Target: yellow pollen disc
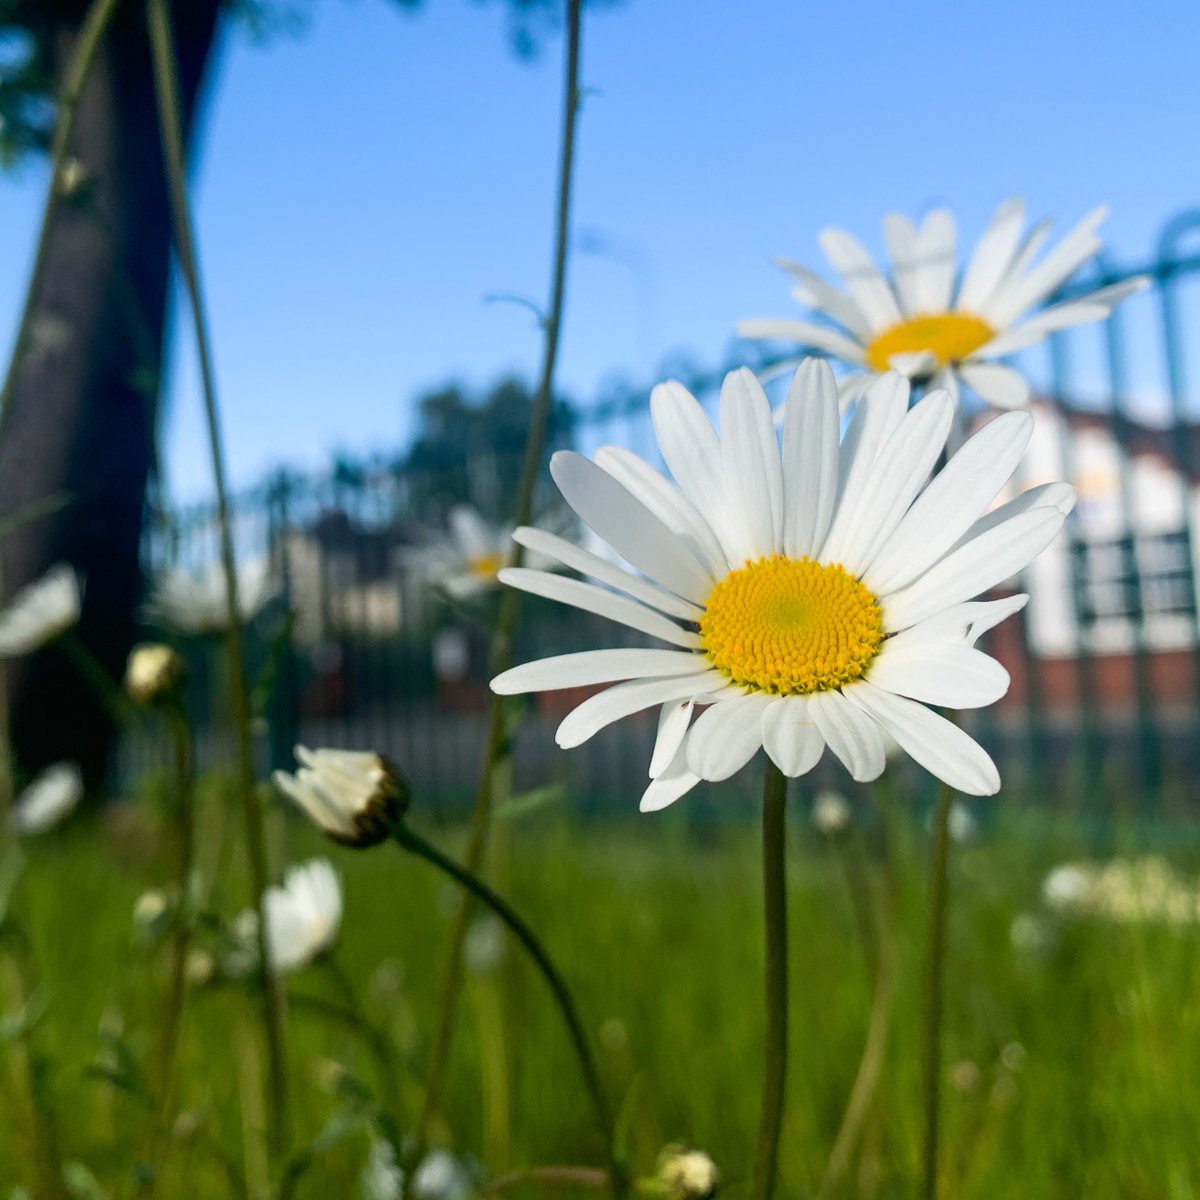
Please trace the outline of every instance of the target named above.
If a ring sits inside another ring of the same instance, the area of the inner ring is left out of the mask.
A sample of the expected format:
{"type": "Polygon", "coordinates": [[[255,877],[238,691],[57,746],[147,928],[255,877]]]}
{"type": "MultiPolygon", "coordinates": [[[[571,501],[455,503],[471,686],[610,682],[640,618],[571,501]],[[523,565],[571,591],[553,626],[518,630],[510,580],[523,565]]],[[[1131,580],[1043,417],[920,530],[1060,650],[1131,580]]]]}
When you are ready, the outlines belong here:
{"type": "Polygon", "coordinates": [[[897,354],[929,352],[936,358],[939,367],[960,361],[995,337],[994,329],[981,318],[967,313],[950,312],[941,314],[917,316],[886,329],[872,340],[865,349],[867,363],[874,371],[888,371],[892,356],[897,354]]]}
{"type": "Polygon", "coordinates": [[[806,558],[797,560],[775,555],[734,570],[716,585],[706,601],[699,629],[704,651],[716,667],[736,684],[779,695],[804,694],[835,689],[861,677],[883,639],[881,612],[876,597],[841,565],[821,565],[806,558]]]}
{"type": "Polygon", "coordinates": [[[503,556],[499,554],[490,554],[476,557],[469,560],[467,565],[470,572],[478,578],[485,580],[494,579],[498,572],[506,564],[503,556]]]}

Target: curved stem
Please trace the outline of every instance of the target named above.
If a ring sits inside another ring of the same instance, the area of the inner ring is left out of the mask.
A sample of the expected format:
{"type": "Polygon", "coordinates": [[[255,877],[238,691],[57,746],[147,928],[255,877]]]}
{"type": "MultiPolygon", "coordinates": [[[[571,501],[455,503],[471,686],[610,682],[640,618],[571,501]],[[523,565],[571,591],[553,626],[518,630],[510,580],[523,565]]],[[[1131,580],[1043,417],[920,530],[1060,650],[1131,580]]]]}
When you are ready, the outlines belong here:
{"type": "Polygon", "coordinates": [[[271,1095],[268,1118],[271,1147],[277,1157],[283,1157],[290,1137],[287,1071],[284,1042],[285,994],[268,954],[264,899],[268,881],[266,839],[262,807],[256,792],[251,737],[251,718],[226,475],[208,329],[195,252],[187,185],[178,79],[167,0],[147,0],[149,29],[157,101],[168,180],[176,251],[192,314],[216,494],[221,555],[229,620],[228,644],[231,673],[231,696],[237,739],[239,777],[251,885],[258,910],[258,949],[263,979],[263,1021],[271,1095]]]}
{"type": "Polygon", "coordinates": [[[762,850],[763,856],[766,1021],[765,1064],[760,1123],[751,1194],[754,1200],[771,1200],[776,1186],[778,1170],[778,1155],[786,1088],[788,991],[787,969],[786,844],[785,824],[787,780],[775,765],[768,760],[764,777],[762,850]]]}
{"type": "Polygon", "coordinates": [[[62,179],[81,95],[106,31],[120,0],[93,0],[81,26],[58,100],[58,113],[50,150],[51,172],[30,278],[0,398],[0,421],[7,411],[21,361],[28,347],[36,300],[46,268],[51,231],[62,196],[62,179]]]}
{"type": "Polygon", "coordinates": [[[402,847],[427,861],[451,877],[495,913],[519,941],[546,982],[558,1007],[580,1066],[583,1079],[608,1156],[612,1191],[617,1200],[626,1194],[624,1170],[618,1159],[615,1142],[615,1125],[583,1027],[568,987],[535,933],[507,902],[478,877],[427,841],[405,824],[394,830],[394,838],[402,847]]]}
{"type": "MultiPolygon", "coordinates": [[[[562,119],[550,304],[545,319],[545,341],[541,372],[532,408],[514,514],[515,525],[527,524],[532,514],[535,486],[544,456],[546,429],[553,402],[553,388],[564,308],[575,141],[580,94],[578,81],[580,53],[582,0],[567,0],[562,119]]],[[[439,1100],[441,1082],[449,1054],[463,982],[463,956],[471,904],[465,896],[455,916],[442,986],[439,1025],[433,1041],[416,1141],[419,1153],[439,1100]]],[[[507,786],[508,773],[501,764],[507,757],[504,718],[504,698],[491,695],[483,761],[472,813],[468,849],[464,860],[469,870],[477,873],[482,867],[492,812],[507,786]]],[[[502,593],[491,649],[492,672],[497,675],[511,665],[513,637],[519,612],[520,591],[507,587],[502,593]]],[[[522,547],[516,545],[512,565],[520,567],[525,553],[522,547]]]]}
{"type": "Polygon", "coordinates": [[[947,872],[949,853],[949,821],[954,790],[947,784],[939,783],[932,827],[933,838],[928,923],[928,939],[924,978],[924,1025],[923,1036],[924,1116],[922,1200],[936,1200],[938,1189],[938,1163],[940,1120],[940,1091],[944,997],[944,971],[947,904],[947,872]]]}
{"type": "Polygon", "coordinates": [[[186,992],[187,957],[191,944],[193,921],[190,898],[190,888],[195,852],[195,825],[193,749],[190,727],[181,709],[177,707],[170,715],[174,744],[177,795],[178,852],[178,903],[172,947],[170,982],[158,1058],[158,1110],[153,1124],[146,1163],[147,1169],[139,1194],[152,1196],[160,1175],[175,1090],[175,1070],[186,992]]]}

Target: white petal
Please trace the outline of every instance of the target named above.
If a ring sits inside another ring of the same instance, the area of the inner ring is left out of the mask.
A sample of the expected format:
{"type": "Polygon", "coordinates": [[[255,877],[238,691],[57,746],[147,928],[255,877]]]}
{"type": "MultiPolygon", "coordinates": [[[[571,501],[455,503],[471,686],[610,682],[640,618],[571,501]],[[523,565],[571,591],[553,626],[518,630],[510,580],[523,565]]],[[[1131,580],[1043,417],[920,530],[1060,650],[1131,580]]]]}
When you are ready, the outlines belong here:
{"type": "Polygon", "coordinates": [[[1033,418],[1026,412],[998,416],[965,443],[916,500],[863,577],[865,585],[878,596],[907,585],[952,548],[988,506],[1016,468],[1028,444],[1033,430],[1033,418]]]}
{"type": "Polygon", "coordinates": [[[907,217],[898,213],[887,213],[883,221],[883,234],[892,266],[892,278],[900,306],[906,315],[912,315],[917,311],[918,237],[915,229],[907,217]]]}
{"type": "Polygon", "coordinates": [[[718,576],[724,575],[728,566],[718,541],[701,514],[667,479],[642,459],[628,450],[615,446],[603,446],[595,454],[595,462],[615,478],[670,529],[685,539],[707,570],[718,576]]]}
{"type": "Polygon", "coordinates": [[[611,476],[585,457],[572,451],[559,451],[551,458],[551,474],[567,502],[590,528],[635,568],[687,599],[702,604],[711,590],[714,581],[689,547],[611,476]]]}
{"type": "Polygon", "coordinates": [[[867,782],[878,778],[886,764],[885,746],[878,727],[838,691],[831,690],[816,693],[808,698],[809,712],[830,749],[843,763],[856,781],[867,782]]]}
{"type": "Polygon", "coordinates": [[[1057,481],[1032,487],[977,519],[955,545],[956,548],[1019,514],[1042,508],[1054,508],[1065,517],[1071,512],[1074,506],[1076,493],[1072,485],[1061,481],[1057,481]]]}
{"type": "Polygon", "coordinates": [[[1055,508],[1040,508],[1015,516],[969,540],[942,559],[911,585],[882,599],[885,632],[894,632],[905,628],[941,610],[981,594],[1023,568],[1053,540],[1064,524],[1065,516],[1055,508]]]}
{"type": "Polygon", "coordinates": [[[1008,672],[994,659],[980,651],[955,642],[892,645],[893,639],[888,639],[869,666],[865,679],[876,687],[926,703],[956,709],[981,707],[995,702],[1008,692],[1010,680],[1008,672]]]}
{"type": "Polygon", "coordinates": [[[845,496],[834,528],[821,553],[822,562],[841,562],[849,573],[861,576],[902,520],[909,507],[929,476],[946,441],[954,415],[954,405],[946,391],[930,393],[905,414],[895,432],[884,445],[858,491],[845,496]]]}
{"type": "Polygon", "coordinates": [[[784,318],[750,318],[739,321],[735,326],[738,336],[747,339],[783,340],[797,343],[806,349],[822,350],[847,362],[860,363],[864,362],[864,349],[860,343],[833,329],[809,322],[784,318]]]}
{"type": "Polygon", "coordinates": [[[838,461],[839,409],[836,381],[828,364],[816,359],[806,359],[796,373],[788,393],[783,424],[784,552],[790,558],[813,557],[827,535],[837,491],[838,461]]]}
{"type": "Polygon", "coordinates": [[[582,651],[537,660],[511,668],[491,680],[491,689],[498,694],[509,695],[545,690],[553,690],[633,679],[704,673],[712,667],[710,661],[703,655],[681,651],[633,648],[619,648],[582,651]]]}
{"type": "Polygon", "coordinates": [[[779,697],[765,709],[762,719],[762,734],[764,749],[775,764],[787,777],[794,778],[804,775],[816,765],[824,751],[825,741],[808,707],[808,700],[801,696],[779,697]]]}
{"type": "Polygon", "coordinates": [[[841,515],[849,499],[859,495],[880,451],[899,425],[907,409],[910,390],[908,382],[896,372],[888,372],[874,380],[860,399],[839,449],[837,498],[829,538],[841,536],[837,525],[845,522],[851,514],[841,515]]]}
{"type": "Polygon", "coordinates": [[[742,367],[728,374],[723,383],[720,402],[722,459],[726,493],[736,508],[741,534],[738,564],[743,559],[755,559],[777,553],[782,545],[783,488],[778,444],[770,406],[764,391],[751,371],[742,367]]]}
{"type": "Polygon", "coordinates": [[[880,723],[908,755],[933,774],[958,790],[973,795],[992,795],[1000,789],[999,774],[992,760],[976,742],[954,724],[916,702],[898,697],[861,681],[848,690],[849,699],[880,723]]]}
{"type": "Polygon", "coordinates": [[[927,214],[917,237],[917,270],[915,283],[917,312],[940,313],[949,309],[956,266],[956,230],[953,216],[947,209],[934,209],[927,214]]]}
{"type": "Polygon", "coordinates": [[[991,601],[970,601],[950,607],[887,639],[885,645],[897,649],[951,641],[973,647],[981,636],[1012,615],[1025,607],[1029,598],[1028,594],[1018,594],[991,601]]]}
{"type": "Polygon", "coordinates": [[[956,307],[969,311],[977,311],[1007,272],[1015,254],[1025,216],[1025,204],[1019,197],[1010,199],[1000,205],[981,237],[964,272],[956,307]]]}
{"type": "Polygon", "coordinates": [[[861,244],[848,233],[837,228],[826,228],[819,236],[820,245],[830,263],[842,277],[848,292],[871,322],[874,329],[879,330],[900,322],[902,315],[894,294],[861,244]]]}
{"type": "Polygon", "coordinates": [[[909,352],[896,352],[891,354],[888,359],[889,368],[898,372],[909,379],[928,376],[936,369],[939,360],[931,351],[921,350],[909,352]]]}
{"type": "Polygon", "coordinates": [[[519,527],[513,534],[513,540],[533,551],[622,591],[661,611],[688,621],[698,621],[703,614],[702,608],[674,595],[610,562],[555,535],[532,527],[519,527]]]}
{"type": "Polygon", "coordinates": [[[869,340],[872,335],[872,329],[870,323],[852,298],[831,285],[810,269],[785,258],[776,258],[775,263],[792,276],[796,284],[792,294],[800,303],[823,312],[842,325],[861,340],[869,340]]]}
{"type": "Polygon", "coordinates": [[[664,773],[675,758],[686,736],[695,707],[695,699],[690,697],[665,703],[661,707],[655,742],[649,767],[649,778],[655,779],[664,773]]]}
{"type": "Polygon", "coordinates": [[[1029,397],[1029,387],[1023,376],[1017,371],[1003,365],[991,363],[968,363],[959,366],[959,373],[964,383],[986,402],[1003,409],[1016,409],[1026,404],[1029,397]]]}
{"type": "Polygon", "coordinates": [[[683,648],[698,649],[701,645],[699,634],[683,629],[667,617],[633,600],[616,594],[591,583],[525,568],[505,568],[498,573],[498,579],[506,585],[596,614],[683,648]]]}
{"type": "Polygon", "coordinates": [[[1052,292],[1100,248],[1100,240],[1095,232],[1108,210],[1102,205],[1091,212],[1040,262],[1021,277],[1007,281],[997,294],[988,300],[980,314],[996,328],[1005,328],[1023,312],[1052,292]]]}
{"type": "Polygon", "coordinates": [[[650,404],[652,421],[664,460],[681,491],[704,518],[717,537],[729,561],[734,561],[730,549],[736,542],[736,529],[731,517],[729,500],[725,492],[722,470],[721,446],[717,434],[700,404],[680,383],[667,382],[652,389],[650,404]]]}
{"type": "Polygon", "coordinates": [[[873,383],[877,376],[873,372],[863,371],[854,371],[841,377],[838,382],[838,398],[840,411],[844,413],[859,400],[867,388],[873,383]]]}
{"type": "Polygon", "coordinates": [[[643,680],[639,679],[616,685],[584,701],[565,717],[556,731],[556,743],[565,749],[581,745],[609,724],[656,705],[717,690],[726,685],[725,677],[714,671],[708,676],[643,680]]]}
{"type": "Polygon", "coordinates": [[[496,548],[496,537],[477,511],[468,505],[456,505],[449,514],[449,523],[451,531],[465,558],[470,559],[483,557],[492,554],[496,548]]]}
{"type": "Polygon", "coordinates": [[[645,812],[659,811],[673,803],[701,781],[699,776],[688,769],[687,762],[687,738],[678,748],[674,758],[668,767],[650,783],[643,795],[639,805],[640,811],[645,812]]]}
{"type": "Polygon", "coordinates": [[[687,767],[702,779],[715,782],[727,779],[747,764],[762,745],[761,720],[764,711],[775,698],[767,693],[753,693],[720,701],[707,709],[695,722],[687,739],[687,767]]]}

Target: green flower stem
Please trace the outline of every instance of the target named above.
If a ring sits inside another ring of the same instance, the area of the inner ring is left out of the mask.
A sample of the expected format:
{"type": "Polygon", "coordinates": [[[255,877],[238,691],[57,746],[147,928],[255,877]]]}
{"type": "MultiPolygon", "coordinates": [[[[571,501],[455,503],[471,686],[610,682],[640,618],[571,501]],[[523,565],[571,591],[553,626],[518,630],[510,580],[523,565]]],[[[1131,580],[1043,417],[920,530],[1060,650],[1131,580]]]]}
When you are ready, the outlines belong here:
{"type": "MultiPolygon", "coordinates": [[[[895,1002],[895,940],[897,892],[891,855],[884,826],[883,860],[886,874],[886,895],[877,902],[872,935],[864,948],[874,973],[874,988],[864,1047],[845,1111],[817,1195],[817,1200],[825,1200],[835,1194],[849,1166],[850,1159],[872,1106],[883,1071],[895,1002]]],[[[858,863],[858,867],[847,870],[847,887],[868,892],[860,898],[865,902],[872,891],[861,861],[861,848],[856,845],[844,850],[845,861],[858,863]]],[[[886,821],[886,806],[882,803],[877,806],[881,821],[886,821]]]]}
{"type": "Polygon", "coordinates": [[[566,1166],[545,1166],[510,1172],[493,1179],[480,1189],[480,1196],[493,1196],[529,1184],[540,1184],[556,1190],[564,1186],[594,1188],[598,1190],[606,1188],[609,1182],[606,1172],[595,1168],[566,1166]]]}
{"type": "MultiPolygon", "coordinates": [[[[553,388],[564,308],[576,127],[580,103],[579,72],[582,0],[567,0],[560,159],[558,174],[554,250],[550,305],[544,319],[545,342],[541,373],[532,408],[514,514],[516,525],[528,524],[532,514],[535,486],[544,455],[546,429],[553,402],[553,388]]],[[[416,1154],[420,1155],[440,1097],[440,1088],[450,1050],[463,983],[463,956],[471,906],[466,896],[455,915],[443,980],[438,1024],[430,1053],[424,1100],[416,1133],[416,1154]]],[[[493,695],[490,700],[483,764],[471,817],[469,841],[464,861],[472,874],[482,870],[492,812],[507,790],[511,770],[504,765],[508,757],[504,698],[493,695]]],[[[497,675],[512,665],[512,646],[519,610],[521,592],[508,587],[502,592],[491,649],[492,672],[497,675]]],[[[524,556],[523,547],[515,546],[513,566],[521,566],[524,556]]]]}
{"type": "Polygon", "coordinates": [[[938,1189],[938,1164],[940,1121],[940,1097],[948,879],[947,874],[949,854],[949,822],[954,791],[948,784],[939,783],[932,827],[933,837],[926,959],[924,977],[924,1024],[923,1037],[924,1115],[922,1200],[936,1200],[938,1189]]]}
{"type": "Polygon", "coordinates": [[[139,1195],[152,1196],[159,1179],[174,1105],[175,1073],[187,985],[187,960],[192,941],[193,915],[191,904],[191,885],[195,855],[194,761],[191,730],[181,706],[175,705],[169,717],[173,736],[176,780],[177,883],[178,905],[174,918],[169,986],[157,1062],[157,1112],[153,1121],[145,1172],[139,1195]]]}
{"type": "Polygon", "coordinates": [[[0,399],[0,421],[6,413],[21,362],[28,347],[37,298],[45,271],[51,231],[63,195],[62,179],[82,92],[109,24],[119,4],[119,0],[93,0],[82,23],[68,67],[63,87],[57,99],[58,113],[50,150],[51,173],[29,282],[0,399]]]}
{"type": "Polygon", "coordinates": [[[270,1098],[267,1113],[269,1143],[275,1157],[282,1161],[291,1138],[285,1036],[285,993],[278,976],[272,968],[267,946],[267,924],[263,907],[268,881],[266,834],[262,804],[256,792],[251,735],[251,715],[226,476],[208,328],[195,252],[187,184],[177,68],[167,0],[147,0],[148,21],[159,117],[170,194],[175,247],[192,314],[214,478],[229,624],[227,635],[232,679],[231,693],[250,882],[258,912],[258,957],[263,980],[262,1015],[267,1052],[270,1098]]]}
{"type": "Polygon", "coordinates": [[[420,857],[451,877],[495,913],[522,945],[547,984],[558,1007],[580,1066],[583,1079],[608,1156],[610,1185],[615,1200],[621,1200],[627,1193],[626,1175],[617,1153],[615,1141],[615,1125],[583,1027],[567,985],[535,933],[507,902],[467,868],[445,854],[406,825],[401,824],[394,831],[393,837],[403,848],[420,857]]]}
{"type": "Polygon", "coordinates": [[[774,763],[768,760],[764,778],[763,801],[763,863],[766,1021],[765,1064],[760,1123],[751,1194],[752,1200],[771,1200],[777,1183],[779,1147],[786,1091],[788,1002],[786,861],[786,838],[785,827],[787,780],[774,763]]]}

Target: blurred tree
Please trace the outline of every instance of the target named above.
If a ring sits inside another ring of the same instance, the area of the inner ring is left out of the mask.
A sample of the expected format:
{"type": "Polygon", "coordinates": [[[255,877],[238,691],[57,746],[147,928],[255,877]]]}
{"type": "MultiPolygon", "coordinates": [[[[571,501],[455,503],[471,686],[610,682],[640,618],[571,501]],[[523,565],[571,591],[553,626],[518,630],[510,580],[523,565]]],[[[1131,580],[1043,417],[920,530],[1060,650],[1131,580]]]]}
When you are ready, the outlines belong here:
{"type": "MultiPolygon", "coordinates": [[[[29,299],[28,322],[13,361],[0,420],[0,520],[53,496],[65,497],[66,505],[23,526],[0,546],[1,595],[6,597],[59,561],[71,562],[87,580],[81,638],[105,670],[118,679],[135,630],[142,585],[139,556],[146,492],[153,464],[156,407],[167,311],[171,232],[143,2],[120,0],[80,95],[64,184],[44,241],[42,266],[29,299]]],[[[0,164],[8,166],[50,147],[66,75],[89,8],[87,0],[0,0],[0,164]]],[[[113,729],[98,699],[61,655],[51,650],[14,664],[8,679],[14,744],[19,765],[28,772],[62,758],[77,760],[92,788],[103,779],[113,729]]],[[[222,23],[234,16],[257,37],[303,28],[311,0],[174,0],[172,5],[188,150],[207,71],[222,23]]],[[[554,27],[558,0],[503,0],[511,11],[513,48],[524,56],[534,51],[540,31],[554,27]]],[[[391,0],[401,7],[417,7],[421,0],[391,0]]]]}
{"type": "MultiPolygon", "coordinates": [[[[497,382],[483,397],[473,397],[456,384],[428,393],[418,400],[418,431],[402,463],[413,511],[431,523],[440,523],[453,504],[469,503],[487,519],[500,524],[512,517],[507,508],[516,492],[534,393],[522,380],[510,377],[497,382]]],[[[567,399],[557,398],[547,426],[547,453],[570,446],[575,411],[567,399]]],[[[548,488],[548,478],[541,483],[548,488]]]]}

